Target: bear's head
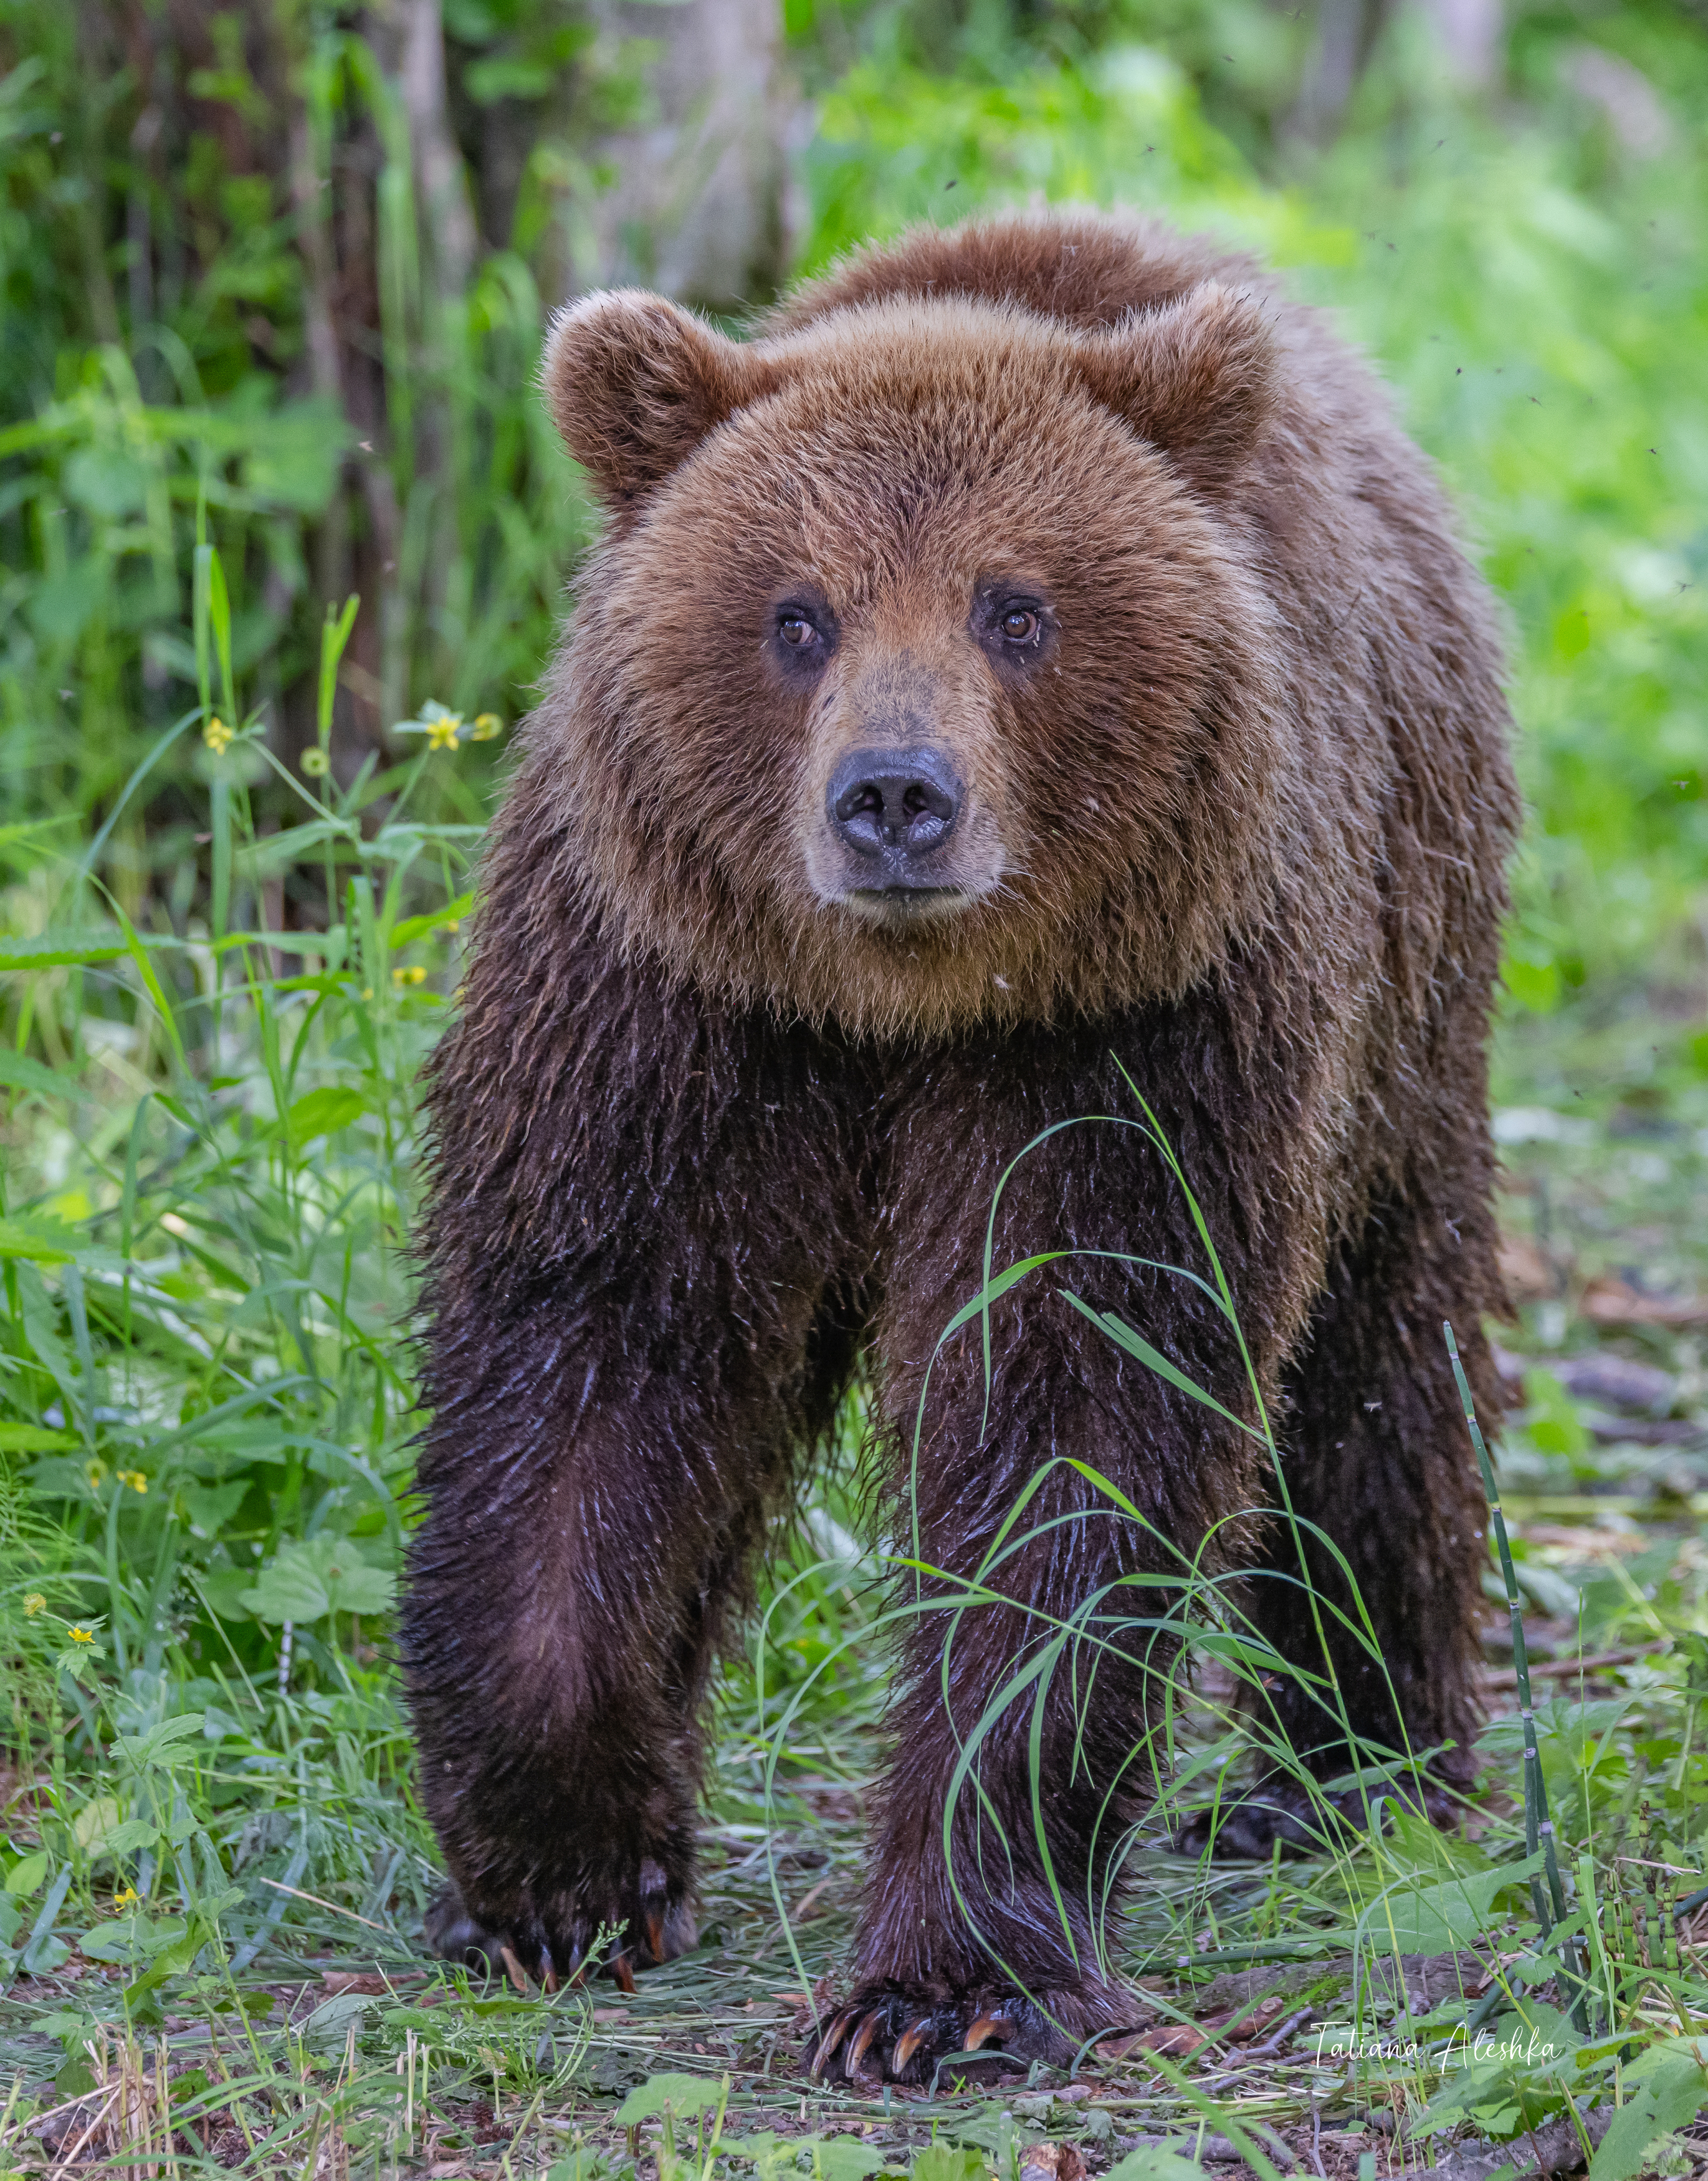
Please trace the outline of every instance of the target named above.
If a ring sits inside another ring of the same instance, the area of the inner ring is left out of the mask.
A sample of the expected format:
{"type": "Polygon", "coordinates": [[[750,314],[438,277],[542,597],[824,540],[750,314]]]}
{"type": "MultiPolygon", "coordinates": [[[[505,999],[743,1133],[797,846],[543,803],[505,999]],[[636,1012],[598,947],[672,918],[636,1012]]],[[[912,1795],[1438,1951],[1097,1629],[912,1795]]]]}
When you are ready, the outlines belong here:
{"type": "Polygon", "coordinates": [[[629,945],[715,991],[876,1034],[941,1033],[982,1017],[1039,1017],[1182,989],[1263,913],[1280,769],[1272,630],[1241,490],[1274,408],[1273,305],[1208,280],[1160,306],[1086,329],[998,299],[898,295],[831,310],[762,339],[738,343],[655,295],[594,294],[558,319],[544,369],[551,412],[610,511],[608,535],[585,572],[573,631],[531,736],[527,803],[569,851],[557,870],[629,945]]]}

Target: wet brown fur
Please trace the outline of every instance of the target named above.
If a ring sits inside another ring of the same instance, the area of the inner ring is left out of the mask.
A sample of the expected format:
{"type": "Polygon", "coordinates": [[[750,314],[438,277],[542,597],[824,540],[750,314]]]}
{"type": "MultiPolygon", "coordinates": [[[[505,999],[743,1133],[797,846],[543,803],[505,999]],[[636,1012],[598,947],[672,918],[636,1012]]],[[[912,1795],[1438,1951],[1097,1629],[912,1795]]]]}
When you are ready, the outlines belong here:
{"type": "MultiPolygon", "coordinates": [[[[436,1064],[429,1434],[406,1631],[426,1795],[462,1897],[438,1927],[450,1948],[500,1939],[560,1971],[610,1923],[642,1963],[688,1939],[700,1698],[742,1574],[864,1356],[892,1455],[895,1525],[911,1527],[908,1453],[930,1359],[915,1493],[925,1558],[970,1576],[1028,1477],[1047,1472],[995,1606],[961,1624],[944,1712],[940,1613],[908,1636],[854,1977],[883,2063],[909,2021],[931,2022],[915,2070],[991,2003],[1039,2048],[1122,2017],[1093,1932],[1109,1860],[1141,1797],[1144,1674],[1110,1656],[1081,1720],[1065,1673],[1047,1713],[1042,1818],[1070,1929],[1050,1899],[1034,1830],[1024,1704],[992,1731],[979,1769],[1008,1852],[959,1797],[951,1883],[942,1811],[958,1742],[1045,1621],[1274,1494],[1250,1443],[1124,1354],[1057,1292],[1116,1313],[1235,1409],[1248,1410],[1235,1344],[1198,1288],[1101,1252],[1208,1269],[1179,1190],[1141,1130],[1117,1059],[1154,1108],[1202,1203],[1284,1444],[1293,1505],[1333,1535],[1360,1579],[1404,1717],[1364,1651],[1333,1639],[1355,1729],[1387,1747],[1452,1745],[1440,1775],[1467,1777],[1481,1517],[1440,1340],[1450,1316],[1492,1406],[1482,1314],[1497,1308],[1484,1049],[1516,804],[1491,613],[1436,483],[1366,367],[1252,265],[1157,227],[1083,214],[923,231],[848,261],[736,345],[655,297],[593,297],[561,321],[547,362],[547,399],[612,511],[489,851],[479,936],[460,1019],[436,1064]],[[969,801],[946,863],[968,906],[898,929],[854,912],[825,820],[825,781],[843,750],[929,735],[953,752],[969,801]],[[992,1266],[1052,1248],[1086,1253],[1014,1288],[992,1310],[989,1405],[976,1328],[937,1350],[945,1322],[976,1289],[998,1179],[1039,1133],[1068,1121],[1014,1168],[995,1212],[992,1266]],[[970,638],[969,599],[1014,581],[1047,594],[1049,637],[1021,668],[970,638]],[[792,679],[768,638],[779,603],[806,588],[835,619],[835,650],[815,680],[792,679]],[[1106,1476],[1155,1527],[1122,1519],[1068,1457],[1106,1476]]],[[[1257,1618],[1286,1656],[1321,1665],[1296,1585],[1254,1582],[1257,1618]]],[[[1345,1767],[1346,1747],[1300,1688],[1280,1690],[1280,1715],[1323,1777],[1345,1767]]]]}

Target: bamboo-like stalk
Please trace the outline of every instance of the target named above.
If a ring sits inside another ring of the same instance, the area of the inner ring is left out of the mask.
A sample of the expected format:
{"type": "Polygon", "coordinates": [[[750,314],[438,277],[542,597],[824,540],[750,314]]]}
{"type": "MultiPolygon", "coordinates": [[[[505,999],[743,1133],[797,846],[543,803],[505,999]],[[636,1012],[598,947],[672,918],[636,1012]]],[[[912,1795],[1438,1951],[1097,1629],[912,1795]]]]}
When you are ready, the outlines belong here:
{"type": "MultiPolygon", "coordinates": [[[[1499,1554],[1508,1606],[1524,1752],[1523,1779],[1527,1855],[1533,1857],[1541,1849],[1547,1885],[1534,1874],[1530,1880],[1533,1908],[1544,1941],[1567,1913],[1553,1827],[1540,1764],[1521,1601],[1493,1464],[1475,1414],[1473,1401],[1451,1322],[1444,1322],[1443,1331],[1468,1428],[1478,1460],[1499,1554]]],[[[1575,1984],[1574,2018],[1585,2010],[1588,1988],[1579,1942],[1573,1942],[1573,1969],[1562,1979],[1575,1984]]]]}

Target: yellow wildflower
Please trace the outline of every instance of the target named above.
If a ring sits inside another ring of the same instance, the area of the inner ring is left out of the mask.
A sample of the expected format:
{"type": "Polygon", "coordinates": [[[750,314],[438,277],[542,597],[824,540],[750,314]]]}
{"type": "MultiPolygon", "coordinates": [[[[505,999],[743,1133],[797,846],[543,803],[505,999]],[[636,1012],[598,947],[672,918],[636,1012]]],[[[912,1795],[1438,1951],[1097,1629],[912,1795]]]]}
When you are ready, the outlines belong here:
{"type": "Polygon", "coordinates": [[[418,986],[424,981],[427,975],[425,968],[418,965],[395,968],[392,972],[393,981],[400,985],[418,986]]]}
{"type": "Polygon", "coordinates": [[[148,1481],[145,1473],[139,1471],[117,1472],[118,1481],[131,1488],[140,1495],[146,1494],[148,1488],[148,1481]]]}
{"type": "Polygon", "coordinates": [[[44,1595],[38,1593],[31,1593],[25,1597],[23,1603],[25,1617],[32,1617],[45,1609],[47,1602],[44,1595]]]}
{"type": "Polygon", "coordinates": [[[459,746],[459,734],[462,721],[461,715],[444,712],[425,722],[428,750],[434,751],[444,749],[456,750],[459,746]]]}
{"type": "Polygon", "coordinates": [[[114,1894],[112,1904],[116,1911],[135,1906],[141,1898],[135,1889],[127,1886],[114,1894]]]}
{"type": "Polygon", "coordinates": [[[80,1626],[74,1626],[69,1632],[70,1640],[74,1643],[89,1644],[94,1642],[93,1632],[80,1626]]]}
{"type": "Polygon", "coordinates": [[[310,777],[324,777],[329,771],[329,758],[327,753],[317,745],[305,751],[301,760],[301,770],[310,777]]]}
{"type": "Polygon", "coordinates": [[[86,1475],[91,1491],[98,1490],[105,1481],[107,1472],[103,1463],[97,1460],[89,1462],[86,1467],[86,1475]]]}
{"type": "Polygon", "coordinates": [[[203,731],[203,739],[206,745],[216,756],[222,755],[235,738],[234,731],[218,717],[214,715],[207,723],[203,731]]]}
{"type": "Polygon", "coordinates": [[[477,715],[471,730],[471,739],[479,743],[495,738],[503,732],[503,723],[499,715],[490,711],[477,715]]]}

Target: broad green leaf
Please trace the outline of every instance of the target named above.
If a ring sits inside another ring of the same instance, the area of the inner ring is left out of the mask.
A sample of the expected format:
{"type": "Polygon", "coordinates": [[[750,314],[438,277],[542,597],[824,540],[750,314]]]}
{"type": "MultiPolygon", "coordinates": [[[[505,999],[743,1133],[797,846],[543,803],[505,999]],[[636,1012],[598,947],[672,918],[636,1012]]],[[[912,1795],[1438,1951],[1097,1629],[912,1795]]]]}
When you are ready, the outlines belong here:
{"type": "Polygon", "coordinates": [[[1126,2155],[1109,2168],[1104,2181],[1203,2181],[1202,2171],[1186,2154],[1190,2148],[1190,2139],[1180,2139],[1177,2148],[1164,2144],[1146,2146],[1126,2155]]]}
{"type": "Polygon", "coordinates": [[[0,1217],[0,1257],[21,1258],[40,1264],[72,1263],[78,1250],[76,1232],[58,1221],[30,1217],[0,1217]]]}
{"type": "Polygon", "coordinates": [[[936,2142],[918,2151],[913,2163],[914,2181],[987,2181],[991,2171],[990,2159],[980,2150],[936,2142]]]}
{"type": "Polygon", "coordinates": [[[271,416],[256,418],[244,453],[243,478],[246,489],[277,506],[312,517],[326,507],[336,485],[343,457],[353,435],[340,406],[329,400],[309,398],[283,405],[271,416]]]}
{"type": "Polygon", "coordinates": [[[200,1902],[185,1934],[159,1946],[147,1969],[123,1990],[119,1998],[128,2011],[135,2000],[165,1980],[167,1977],[190,1968],[203,1947],[217,1939],[217,1919],[242,1898],[242,1888],[230,1888],[200,1902]]]}
{"type": "Polygon", "coordinates": [[[349,1125],[367,1110],[367,1102],[361,1094],[345,1087],[325,1086],[310,1091],[290,1105],[285,1118],[288,1133],[293,1144],[301,1146],[349,1125]]]}
{"type": "Polygon", "coordinates": [[[121,1808],[116,1798],[110,1796],[102,1796],[92,1799],[78,1812],[72,1824],[73,1836],[78,1846],[91,1854],[102,1852],[100,1846],[108,1834],[116,1830],[123,1819],[121,1808]]]}
{"type": "Polygon", "coordinates": [[[191,1485],[184,1488],[182,1497],[191,1525],[207,1538],[215,1538],[235,1515],[249,1489],[250,1479],[241,1477],[231,1483],[216,1485],[191,1485]]]}
{"type": "Polygon", "coordinates": [[[159,1829],[146,1819],[134,1817],[125,1820],[90,1847],[91,1858],[122,1858],[156,1847],[159,1838],[159,1829]]]}
{"type": "Polygon", "coordinates": [[[1379,1949],[1394,1944],[1403,1953],[1440,1955],[1468,1945],[1488,1927],[1495,1896],[1543,1869],[1543,1858],[1539,1854],[1522,1862],[1422,1887],[1397,1886],[1385,1895],[1367,1913],[1360,1926],[1379,1949]]]}
{"type": "Polygon", "coordinates": [[[299,1546],[286,1545],[264,1566],[257,1582],[239,1594],[239,1602],[259,1619],[272,1623],[318,1621],[331,1610],[329,1598],[318,1570],[299,1546]]]}
{"type": "Polygon", "coordinates": [[[129,1928],[130,1919],[119,1919],[84,1934],[79,1941],[79,1950],[88,1958],[107,1963],[129,1967],[147,1957],[135,1932],[129,1928]]]}
{"type": "Polygon", "coordinates": [[[678,2073],[656,2073],[629,2093],[616,2116],[618,2126],[633,2127],[644,2120],[661,2117],[667,2107],[677,2120],[687,2119],[716,2110],[727,2093],[723,2081],[678,2073]]]}
{"type": "Polygon", "coordinates": [[[1659,2138],[1697,2119],[1708,2107],[1708,2070],[1688,2053],[1667,2062],[1628,2096],[1589,2164],[1588,2181],[1627,2181],[1642,2167],[1650,2145],[1659,2138]]]}
{"type": "Polygon", "coordinates": [[[24,1857],[8,1875],[5,1888],[7,1894],[18,1898],[25,1898],[34,1893],[47,1877],[50,1859],[45,1851],[38,1850],[24,1857]]]}
{"type": "Polygon", "coordinates": [[[75,1449],[80,1443],[75,1435],[41,1426],[13,1422],[0,1423],[0,1452],[35,1454],[64,1452],[75,1449]]]}
{"type": "Polygon", "coordinates": [[[254,1586],[239,1593],[239,1603],[261,1620],[274,1623],[317,1621],[329,1612],[372,1614],[388,1610],[393,1601],[395,1581],[388,1571],[368,1563],[351,1539],[323,1535],[304,1542],[287,1541],[263,1569],[254,1586]]]}
{"type": "Polygon", "coordinates": [[[87,444],[74,452],[65,463],[61,475],[65,493],[96,516],[114,521],[141,511],[152,478],[149,467],[122,448],[87,444]]]}
{"type": "MultiPolygon", "coordinates": [[[[821,2138],[811,2145],[811,2171],[815,2181],[866,2181],[868,2177],[883,2169],[887,2162],[882,2156],[865,2144],[843,2135],[821,2138]]],[[[985,2170],[981,2161],[979,2172],[981,2177],[985,2170]]]]}
{"type": "Polygon", "coordinates": [[[332,2049],[345,2045],[351,2024],[357,2024],[358,2034],[363,2016],[383,2005],[384,1995],[341,1993],[329,1998],[312,2012],[303,2024],[301,2034],[306,2042],[319,2050],[332,2049]]]}
{"type": "Polygon", "coordinates": [[[141,1736],[120,1736],[115,1740],[114,1750],[139,1770],[152,1764],[168,1767],[187,1758],[191,1753],[179,1747],[202,1736],[205,1714],[198,1710],[168,1719],[141,1736]]]}

